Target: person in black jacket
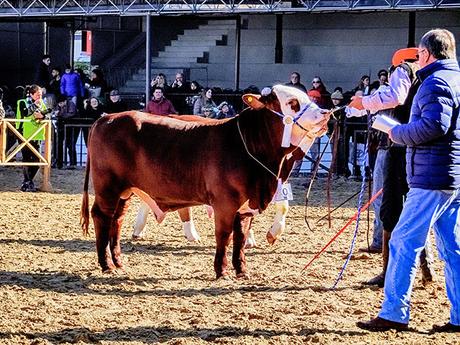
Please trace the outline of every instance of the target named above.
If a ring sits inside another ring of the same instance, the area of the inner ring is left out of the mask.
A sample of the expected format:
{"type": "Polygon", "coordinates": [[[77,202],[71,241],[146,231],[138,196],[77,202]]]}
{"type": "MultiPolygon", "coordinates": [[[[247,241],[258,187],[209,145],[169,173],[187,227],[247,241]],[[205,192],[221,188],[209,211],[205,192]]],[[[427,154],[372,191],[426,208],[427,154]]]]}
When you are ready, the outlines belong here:
{"type": "Polygon", "coordinates": [[[128,107],[126,103],[122,100],[118,90],[114,89],[110,91],[109,95],[109,99],[106,104],[105,107],[105,113],[109,114],[122,112],[128,110],[128,107]]]}

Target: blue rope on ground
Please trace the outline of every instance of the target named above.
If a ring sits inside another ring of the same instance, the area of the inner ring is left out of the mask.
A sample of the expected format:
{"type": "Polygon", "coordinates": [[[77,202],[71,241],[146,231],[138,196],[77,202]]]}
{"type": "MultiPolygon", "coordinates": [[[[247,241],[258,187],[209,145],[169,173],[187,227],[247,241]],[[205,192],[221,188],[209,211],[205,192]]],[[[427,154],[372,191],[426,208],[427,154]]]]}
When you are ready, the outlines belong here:
{"type": "Polygon", "coordinates": [[[364,150],[364,154],[366,158],[363,163],[362,168],[363,173],[361,185],[361,189],[358,200],[358,211],[354,233],[350,249],[345,262],[336,280],[331,289],[335,289],[340,281],[343,277],[344,272],[352,256],[358,232],[361,213],[363,195],[366,188],[366,179],[365,168],[368,164],[368,146],[365,142],[364,150]]]}

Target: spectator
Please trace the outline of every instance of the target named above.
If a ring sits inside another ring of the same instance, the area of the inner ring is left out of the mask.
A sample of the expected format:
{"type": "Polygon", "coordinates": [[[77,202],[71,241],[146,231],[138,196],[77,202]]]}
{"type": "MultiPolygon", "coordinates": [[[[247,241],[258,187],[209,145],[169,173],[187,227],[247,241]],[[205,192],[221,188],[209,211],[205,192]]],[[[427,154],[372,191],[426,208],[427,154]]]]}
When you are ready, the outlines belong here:
{"type": "Polygon", "coordinates": [[[61,69],[58,67],[53,67],[51,71],[51,79],[48,86],[48,94],[52,94],[55,99],[56,100],[61,94],[60,90],[61,76],[61,69]]]}
{"type": "Polygon", "coordinates": [[[363,92],[363,96],[366,96],[370,94],[370,77],[367,75],[363,75],[360,79],[356,88],[352,90],[355,95],[357,91],[361,91],[363,92]]]}
{"type": "MultiPolygon", "coordinates": [[[[361,180],[362,178],[360,160],[364,159],[364,145],[367,139],[367,135],[366,135],[368,127],[367,112],[363,110],[358,110],[354,108],[348,107],[346,108],[345,135],[345,145],[346,155],[349,159],[349,163],[353,165],[353,178],[356,180],[361,180]]],[[[362,97],[363,91],[358,89],[355,93],[355,97],[362,97]]]]}
{"type": "Polygon", "coordinates": [[[151,114],[160,115],[164,115],[177,114],[177,112],[172,104],[169,100],[164,97],[163,89],[159,87],[155,87],[152,99],[148,103],[146,108],[144,111],[151,114]]]}
{"type": "MultiPolygon", "coordinates": [[[[50,55],[46,54],[44,54],[36,72],[35,81],[36,84],[43,88],[47,88],[51,79],[51,76],[49,68],[51,61],[50,55]]],[[[42,90],[43,95],[44,94],[46,93],[46,89],[42,90]]]]}
{"type": "Polygon", "coordinates": [[[445,262],[445,275],[447,296],[451,304],[450,321],[442,326],[433,326],[432,332],[460,332],[460,241],[459,232],[460,198],[459,194],[460,182],[460,154],[456,148],[460,146],[460,125],[458,121],[460,90],[459,82],[460,71],[456,57],[456,48],[455,39],[452,33],[443,29],[435,29],[424,34],[418,47],[418,61],[421,69],[416,73],[421,84],[414,98],[410,113],[409,123],[397,125],[388,132],[391,141],[407,146],[407,156],[406,167],[409,190],[402,212],[391,238],[388,268],[385,276],[384,299],[378,317],[366,322],[357,322],[358,327],[372,331],[384,331],[392,329],[403,331],[408,329],[410,313],[410,299],[415,279],[417,263],[420,253],[426,244],[430,228],[434,229],[440,256],[445,262]]]}
{"type": "Polygon", "coordinates": [[[186,114],[187,112],[186,93],[190,93],[190,85],[185,79],[184,75],[181,73],[177,73],[174,81],[171,85],[170,92],[175,95],[170,95],[172,103],[174,104],[179,114],[186,114]]]}
{"type": "Polygon", "coordinates": [[[217,119],[220,119],[231,118],[235,116],[235,112],[233,108],[228,102],[224,101],[216,108],[218,108],[218,112],[216,116],[217,119]]]}
{"type": "MultiPolygon", "coordinates": [[[[81,118],[85,119],[87,125],[81,127],[83,135],[84,140],[87,147],[88,134],[90,126],[99,118],[104,114],[104,108],[103,106],[97,97],[92,97],[85,100],[84,103],[84,108],[81,114],[81,118]]],[[[79,137],[77,132],[77,137],[75,140],[79,137]]]]}
{"type": "Polygon", "coordinates": [[[65,96],[69,99],[76,105],[78,105],[77,101],[84,96],[84,89],[82,81],[80,78],[80,75],[73,70],[70,64],[66,64],[65,71],[64,75],[61,78],[60,90],[61,94],[65,96]]]}
{"type": "MultiPolygon", "coordinates": [[[[42,88],[35,84],[26,90],[26,98],[18,101],[17,118],[28,120],[27,122],[23,122],[17,123],[17,129],[21,132],[25,139],[31,139],[30,142],[33,147],[38,151],[40,150],[40,142],[45,139],[45,134],[44,130],[39,131],[36,135],[32,136],[40,126],[40,121],[46,118],[50,111],[46,105],[42,98],[42,88]]],[[[21,191],[28,192],[35,192],[36,190],[33,180],[39,168],[38,166],[25,166],[23,169],[24,180],[21,186],[21,191]]],[[[21,151],[24,163],[35,163],[39,161],[39,159],[32,151],[29,147],[25,146],[21,151]]]]}
{"type": "Polygon", "coordinates": [[[204,115],[203,108],[207,106],[208,106],[214,109],[213,113],[217,113],[216,109],[217,109],[216,105],[212,98],[213,93],[211,88],[207,88],[203,89],[199,98],[197,98],[194,104],[193,114],[195,115],[199,115],[203,116],[204,115]]]}
{"type": "Polygon", "coordinates": [[[186,99],[187,109],[187,113],[192,114],[193,114],[193,109],[195,101],[200,97],[202,89],[201,85],[196,81],[192,81],[190,85],[191,93],[194,95],[187,96],[186,99]]]}
{"type": "Polygon", "coordinates": [[[114,89],[110,91],[109,95],[109,99],[106,104],[105,109],[106,113],[110,114],[113,113],[117,113],[125,111],[128,109],[126,102],[122,101],[118,89],[114,89]]]}
{"type": "Polygon", "coordinates": [[[331,98],[333,105],[334,115],[337,122],[338,137],[337,152],[335,166],[335,173],[337,177],[342,176],[348,178],[351,174],[351,173],[348,167],[348,156],[346,156],[347,151],[345,148],[345,122],[346,118],[344,109],[340,109],[344,104],[344,96],[340,90],[336,90],[331,94],[331,98]]]}
{"type": "Polygon", "coordinates": [[[382,85],[387,85],[388,83],[388,74],[387,70],[383,69],[381,69],[378,73],[379,84],[382,85]]]}
{"type": "Polygon", "coordinates": [[[193,93],[198,93],[200,92],[202,88],[200,84],[196,81],[192,81],[190,84],[190,91],[193,93]]]}
{"type": "Polygon", "coordinates": [[[289,86],[291,86],[299,89],[304,92],[307,92],[307,90],[305,86],[300,82],[300,74],[297,72],[292,72],[290,76],[290,81],[284,85],[289,86]]]}
{"type": "Polygon", "coordinates": [[[190,92],[190,84],[186,81],[184,76],[183,73],[177,73],[174,81],[171,85],[171,92],[178,93],[186,93],[190,92]]]}
{"type": "Polygon", "coordinates": [[[91,71],[91,72],[88,90],[89,94],[89,97],[95,97],[99,99],[99,101],[101,101],[105,99],[105,95],[107,91],[107,84],[104,78],[102,70],[96,68],[91,71]]]}
{"type": "Polygon", "coordinates": [[[156,87],[158,87],[162,88],[164,93],[166,94],[170,89],[169,85],[168,85],[166,76],[162,73],[159,73],[156,77],[152,79],[150,84],[153,91],[156,87]]]}
{"type": "Polygon", "coordinates": [[[210,118],[214,119],[216,118],[216,114],[213,107],[208,105],[207,105],[202,108],[203,113],[202,116],[206,118],[210,118]]]}
{"type": "MultiPolygon", "coordinates": [[[[319,157],[319,153],[321,150],[321,138],[316,138],[310,148],[310,156],[313,162],[310,166],[310,173],[313,173],[315,171],[317,163],[319,163],[318,161],[319,157]]],[[[313,88],[309,90],[308,90],[307,94],[313,103],[315,103],[318,105],[322,102],[324,102],[323,99],[321,92],[319,88],[313,88]]],[[[294,165],[294,174],[296,174],[298,168],[299,169],[300,169],[300,165],[296,165],[295,167],[294,165]]],[[[316,85],[317,81],[315,80],[314,80],[316,85]]]]}
{"type": "Polygon", "coordinates": [[[332,103],[330,95],[320,77],[316,76],[315,76],[312,81],[312,88],[308,91],[318,91],[319,93],[319,97],[316,97],[316,101],[315,102],[320,108],[327,109],[331,109],[332,107],[332,103]]]}
{"type": "Polygon", "coordinates": [[[56,166],[59,170],[63,168],[63,155],[69,155],[69,166],[76,166],[76,162],[77,158],[76,153],[76,143],[78,136],[78,130],[70,126],[65,129],[65,125],[73,123],[73,119],[77,114],[76,105],[61,94],[57,99],[57,105],[54,111],[57,121],[57,145],[55,150],[56,162],[56,166]],[[65,150],[62,149],[65,145],[65,150]]]}

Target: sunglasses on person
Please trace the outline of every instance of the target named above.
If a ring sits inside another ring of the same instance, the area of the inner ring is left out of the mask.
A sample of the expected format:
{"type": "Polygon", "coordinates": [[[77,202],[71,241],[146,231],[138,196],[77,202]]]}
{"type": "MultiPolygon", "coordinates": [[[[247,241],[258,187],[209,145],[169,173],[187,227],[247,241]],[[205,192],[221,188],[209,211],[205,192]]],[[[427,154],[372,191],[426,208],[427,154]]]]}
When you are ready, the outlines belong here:
{"type": "Polygon", "coordinates": [[[313,84],[317,84],[322,83],[318,80],[313,80],[312,82],[313,84]]]}

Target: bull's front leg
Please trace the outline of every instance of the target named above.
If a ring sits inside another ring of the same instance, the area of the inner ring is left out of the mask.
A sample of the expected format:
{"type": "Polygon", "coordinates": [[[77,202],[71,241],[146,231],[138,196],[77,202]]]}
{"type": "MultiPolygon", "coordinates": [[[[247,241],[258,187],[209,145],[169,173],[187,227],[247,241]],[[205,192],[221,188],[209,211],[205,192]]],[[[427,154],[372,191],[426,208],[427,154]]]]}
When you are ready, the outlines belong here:
{"type": "Polygon", "coordinates": [[[249,231],[250,231],[253,217],[252,215],[242,214],[237,213],[234,221],[233,228],[233,248],[232,263],[235,269],[237,278],[249,278],[246,268],[246,262],[244,250],[245,250],[245,244],[249,231]]]}
{"type": "Polygon", "coordinates": [[[267,232],[266,237],[268,243],[272,245],[279,239],[285,230],[286,224],[286,218],[289,208],[289,204],[288,200],[284,200],[280,201],[275,201],[275,210],[276,212],[273,224],[269,231],[267,232]]]}

